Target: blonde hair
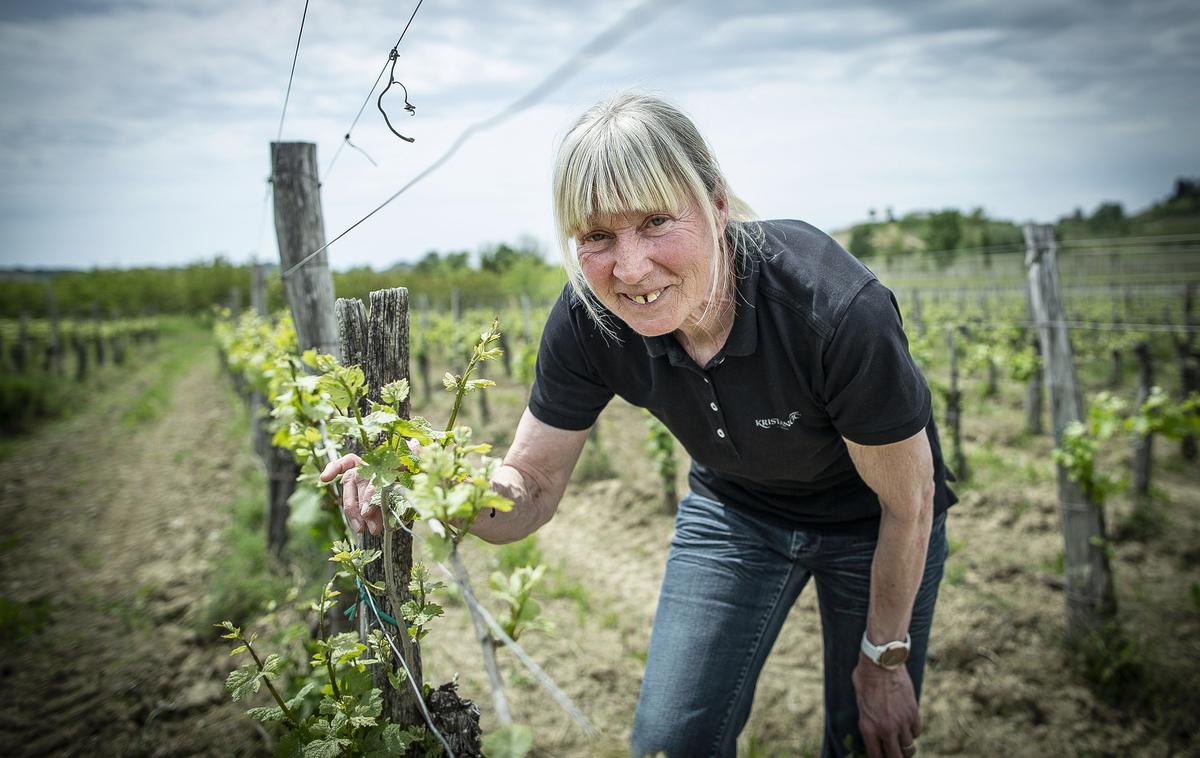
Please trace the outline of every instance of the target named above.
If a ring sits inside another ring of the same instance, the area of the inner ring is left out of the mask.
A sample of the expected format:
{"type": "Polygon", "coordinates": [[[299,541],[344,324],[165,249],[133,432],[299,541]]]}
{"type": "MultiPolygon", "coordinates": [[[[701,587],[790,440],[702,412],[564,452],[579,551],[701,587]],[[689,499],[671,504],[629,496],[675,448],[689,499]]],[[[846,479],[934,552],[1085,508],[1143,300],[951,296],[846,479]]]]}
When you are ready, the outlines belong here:
{"type": "Polygon", "coordinates": [[[749,222],[755,217],[751,209],[732,192],[711,150],[691,120],[677,108],[655,96],[634,92],[623,92],[588,109],[563,139],[556,157],[552,188],[559,246],[567,276],[575,294],[599,328],[609,337],[616,334],[607,322],[601,304],[586,282],[574,245],[577,236],[587,230],[596,216],[681,209],[692,203],[699,209],[715,242],[711,262],[711,286],[704,316],[723,293],[719,290],[733,279],[735,257],[746,253],[757,237],[747,224],[730,223],[722,230],[716,202],[725,200],[729,222],[749,222]]]}

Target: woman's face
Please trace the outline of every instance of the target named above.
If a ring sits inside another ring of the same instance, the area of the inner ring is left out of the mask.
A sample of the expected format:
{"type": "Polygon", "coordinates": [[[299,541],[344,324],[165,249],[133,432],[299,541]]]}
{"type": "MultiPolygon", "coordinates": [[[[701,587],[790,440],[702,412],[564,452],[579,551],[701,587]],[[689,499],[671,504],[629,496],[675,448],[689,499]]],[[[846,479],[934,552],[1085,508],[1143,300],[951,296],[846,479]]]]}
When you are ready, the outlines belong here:
{"type": "MultiPolygon", "coordinates": [[[[693,204],[682,209],[669,211],[637,212],[593,218],[591,226],[577,238],[577,252],[582,270],[592,290],[604,305],[639,335],[652,336],[666,334],[699,321],[705,310],[711,287],[712,256],[716,254],[714,241],[705,217],[693,204]]],[[[723,228],[727,215],[722,201],[717,206],[719,228],[723,228]]]]}

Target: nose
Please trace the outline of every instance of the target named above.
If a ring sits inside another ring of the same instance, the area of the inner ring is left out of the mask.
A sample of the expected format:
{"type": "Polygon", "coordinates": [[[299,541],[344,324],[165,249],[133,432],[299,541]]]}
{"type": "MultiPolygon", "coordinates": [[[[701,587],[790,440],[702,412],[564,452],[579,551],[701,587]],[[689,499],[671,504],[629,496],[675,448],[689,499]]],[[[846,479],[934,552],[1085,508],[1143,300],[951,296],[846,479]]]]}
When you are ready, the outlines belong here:
{"type": "Polygon", "coordinates": [[[615,264],[613,270],[613,276],[626,284],[634,285],[646,279],[651,273],[653,269],[653,264],[648,255],[646,250],[639,245],[637,239],[620,236],[616,239],[615,264]]]}

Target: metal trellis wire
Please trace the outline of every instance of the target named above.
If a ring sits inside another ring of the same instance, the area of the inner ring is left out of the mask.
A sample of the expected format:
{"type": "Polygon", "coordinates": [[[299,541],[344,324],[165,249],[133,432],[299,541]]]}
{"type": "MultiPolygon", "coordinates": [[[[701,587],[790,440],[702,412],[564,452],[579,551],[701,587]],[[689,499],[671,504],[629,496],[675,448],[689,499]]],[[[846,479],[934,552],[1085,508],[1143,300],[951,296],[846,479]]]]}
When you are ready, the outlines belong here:
{"type": "Polygon", "coordinates": [[[540,82],[523,95],[491,116],[470,125],[464,129],[446,151],[431,164],[367,214],[332,239],[281,273],[281,278],[289,277],[330,246],[341,239],[443,165],[474,135],[497,125],[533,106],[588,63],[593,58],[616,44],[634,26],[644,26],[650,14],[678,0],[645,0],[598,34],[540,82]]]}

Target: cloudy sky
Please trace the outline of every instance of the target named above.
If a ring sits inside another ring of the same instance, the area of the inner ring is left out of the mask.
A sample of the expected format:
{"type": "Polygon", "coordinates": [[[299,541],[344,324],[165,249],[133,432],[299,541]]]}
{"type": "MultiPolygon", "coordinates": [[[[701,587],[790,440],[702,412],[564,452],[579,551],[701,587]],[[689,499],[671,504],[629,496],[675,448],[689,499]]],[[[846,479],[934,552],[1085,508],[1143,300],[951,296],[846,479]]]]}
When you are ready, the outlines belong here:
{"type": "MultiPolygon", "coordinates": [[[[995,217],[1044,220],[1110,199],[1137,210],[1169,192],[1175,176],[1200,174],[1200,11],[1193,0],[993,0],[742,2],[660,2],[635,14],[623,37],[538,104],[472,139],[444,166],[331,248],[333,267],[386,266],[436,250],[460,250],[532,236],[552,251],[549,175],[555,143],[584,107],[627,86],[662,93],[689,112],[712,143],[733,186],[763,217],[800,217],[830,231],[865,218],[868,209],[984,208],[995,217]]],[[[4,0],[0,10],[0,265],[58,267],[172,265],[223,254],[238,261],[276,257],[272,221],[262,224],[270,141],[275,139],[304,0],[4,0]]],[[[498,112],[639,3],[425,0],[400,48],[398,72],[417,110],[411,117],[389,92],[393,122],[416,143],[403,143],[388,132],[372,102],[351,136],[380,166],[347,148],[326,176],[330,160],[412,10],[413,0],[311,0],[282,139],[317,142],[327,236],[342,232],[437,158],[469,124],[498,112]]]]}

